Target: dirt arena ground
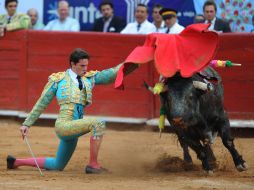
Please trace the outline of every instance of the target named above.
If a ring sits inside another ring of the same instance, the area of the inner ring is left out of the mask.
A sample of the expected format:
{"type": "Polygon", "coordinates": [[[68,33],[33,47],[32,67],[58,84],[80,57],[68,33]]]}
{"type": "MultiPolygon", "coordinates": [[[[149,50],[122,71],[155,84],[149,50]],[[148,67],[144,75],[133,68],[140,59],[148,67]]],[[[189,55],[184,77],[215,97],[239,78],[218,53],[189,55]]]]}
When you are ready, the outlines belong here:
{"type": "MultiPolygon", "coordinates": [[[[100,154],[100,160],[103,166],[109,169],[111,172],[99,175],[86,175],[83,170],[88,161],[89,149],[88,135],[84,136],[80,138],[75,153],[64,171],[60,172],[52,171],[43,171],[44,176],[42,178],[36,168],[22,167],[16,170],[6,170],[6,155],[11,154],[20,157],[30,157],[27,146],[21,138],[19,130],[19,122],[5,119],[0,119],[0,126],[1,133],[0,144],[0,190],[6,189],[11,190],[25,189],[42,190],[54,189],[59,190],[81,189],[118,190],[161,190],[165,189],[184,190],[218,190],[247,190],[254,189],[254,138],[236,138],[235,143],[240,153],[243,155],[249,166],[249,171],[238,173],[233,165],[232,159],[226,149],[222,145],[219,138],[213,147],[218,162],[218,166],[213,175],[208,176],[202,171],[200,161],[196,158],[195,154],[191,152],[195,165],[191,168],[184,166],[182,162],[182,151],[176,138],[173,134],[163,133],[161,140],[158,133],[147,130],[141,130],[137,131],[129,130],[122,131],[109,129],[104,139],[100,154]]],[[[58,141],[52,127],[34,127],[30,129],[29,137],[29,141],[36,156],[54,156],[57,147],[58,141]]]]}

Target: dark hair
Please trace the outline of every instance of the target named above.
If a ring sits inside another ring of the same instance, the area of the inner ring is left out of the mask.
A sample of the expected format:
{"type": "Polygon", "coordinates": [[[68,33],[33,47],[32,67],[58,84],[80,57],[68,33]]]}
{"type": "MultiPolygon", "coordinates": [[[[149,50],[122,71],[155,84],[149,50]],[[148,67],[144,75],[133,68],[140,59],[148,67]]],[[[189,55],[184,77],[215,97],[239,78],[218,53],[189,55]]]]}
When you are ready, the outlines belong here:
{"type": "Polygon", "coordinates": [[[206,20],[205,19],[204,15],[200,14],[198,14],[194,16],[194,23],[202,23],[206,20]],[[201,18],[198,18],[199,17],[201,18]]]}
{"type": "Polygon", "coordinates": [[[141,7],[145,7],[147,11],[147,13],[149,13],[148,6],[144,4],[140,3],[136,6],[139,7],[140,6],[141,7]]]}
{"type": "Polygon", "coordinates": [[[153,10],[155,8],[162,9],[164,7],[160,4],[156,4],[153,6],[153,10]]]}
{"type": "Polygon", "coordinates": [[[80,48],[76,48],[71,54],[69,59],[70,65],[71,67],[71,63],[72,61],[75,65],[76,64],[78,63],[80,59],[90,59],[90,57],[88,53],[82,49],[80,48]]]}
{"type": "Polygon", "coordinates": [[[16,2],[18,5],[18,0],[5,0],[5,8],[6,8],[8,4],[12,2],[16,2]]]}
{"type": "Polygon", "coordinates": [[[113,10],[113,5],[111,1],[107,0],[104,0],[100,3],[99,8],[101,11],[102,6],[107,5],[109,5],[113,10]]]}
{"type": "Polygon", "coordinates": [[[203,7],[203,11],[204,11],[206,6],[210,6],[210,5],[214,6],[215,10],[215,12],[217,12],[217,8],[216,3],[212,0],[208,0],[204,3],[203,7]]]}

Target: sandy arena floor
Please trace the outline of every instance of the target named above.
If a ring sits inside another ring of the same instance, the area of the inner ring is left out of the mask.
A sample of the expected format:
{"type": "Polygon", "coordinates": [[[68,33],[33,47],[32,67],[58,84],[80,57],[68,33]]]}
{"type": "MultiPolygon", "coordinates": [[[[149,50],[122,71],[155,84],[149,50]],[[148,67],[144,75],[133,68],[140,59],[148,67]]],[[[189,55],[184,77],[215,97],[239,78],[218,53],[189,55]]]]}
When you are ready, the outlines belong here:
{"type": "MultiPolygon", "coordinates": [[[[223,147],[219,138],[213,147],[218,163],[218,167],[212,176],[208,176],[201,170],[201,162],[196,158],[195,154],[191,152],[194,162],[193,168],[188,168],[182,165],[182,151],[176,138],[173,134],[163,133],[161,140],[158,133],[147,131],[124,131],[108,130],[102,145],[100,155],[100,160],[103,166],[109,169],[111,172],[99,175],[88,175],[83,172],[84,167],[88,161],[89,150],[88,135],[80,137],[77,148],[72,158],[64,171],[60,172],[52,171],[43,171],[44,176],[42,178],[36,168],[24,167],[14,170],[6,170],[6,155],[11,154],[20,157],[30,157],[27,146],[20,136],[19,127],[19,123],[13,121],[1,119],[0,124],[1,135],[0,142],[0,190],[9,189],[7,190],[51,189],[68,190],[72,189],[77,190],[82,189],[115,190],[155,190],[172,189],[177,190],[181,189],[196,190],[224,190],[228,189],[233,190],[247,190],[254,189],[254,138],[236,138],[235,143],[237,148],[249,165],[249,170],[241,173],[237,172],[233,165],[233,162],[227,150],[223,147]]],[[[33,127],[30,131],[28,139],[36,156],[54,156],[58,144],[58,140],[54,132],[54,128],[46,127],[33,127]]]]}

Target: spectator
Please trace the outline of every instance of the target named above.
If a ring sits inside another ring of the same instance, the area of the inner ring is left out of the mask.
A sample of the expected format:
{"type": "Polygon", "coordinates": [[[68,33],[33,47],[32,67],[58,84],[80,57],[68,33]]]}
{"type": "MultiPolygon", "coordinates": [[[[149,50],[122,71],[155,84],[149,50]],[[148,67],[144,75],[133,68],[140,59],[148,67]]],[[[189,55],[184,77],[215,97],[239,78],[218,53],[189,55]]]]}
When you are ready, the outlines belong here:
{"type": "Polygon", "coordinates": [[[205,22],[205,18],[202,14],[199,14],[195,15],[194,19],[194,23],[204,23],[205,22]]]}
{"type": "Polygon", "coordinates": [[[209,23],[211,24],[209,28],[209,30],[214,30],[220,32],[231,32],[231,30],[228,22],[223,20],[216,17],[217,7],[215,2],[211,0],[207,0],[204,4],[203,6],[203,10],[205,19],[205,23],[209,23]]]}
{"type": "Polygon", "coordinates": [[[16,13],[17,8],[18,4],[18,0],[5,0],[5,9],[6,7],[7,14],[1,14],[0,17],[0,23],[1,27],[0,32],[0,36],[4,36],[4,32],[7,31],[12,31],[20,29],[25,29],[29,28],[30,22],[30,18],[25,14],[20,13],[16,13]]]}
{"type": "Polygon", "coordinates": [[[135,12],[135,17],[136,21],[132,23],[130,23],[120,32],[123,34],[148,34],[154,32],[156,32],[156,27],[151,23],[147,20],[148,16],[148,8],[146,5],[142,4],[138,4],[136,9],[135,12]]]}
{"type": "Polygon", "coordinates": [[[251,29],[251,33],[254,33],[254,14],[252,17],[252,22],[253,28],[251,29]]]}
{"type": "Polygon", "coordinates": [[[165,29],[165,23],[162,18],[162,17],[159,13],[159,12],[163,7],[159,4],[155,4],[157,5],[154,5],[152,13],[153,23],[154,24],[156,28],[156,32],[158,32],[163,33],[163,32],[165,29]]]}
{"type": "Polygon", "coordinates": [[[37,30],[42,30],[44,28],[44,24],[38,21],[38,11],[36,9],[32,8],[27,11],[27,15],[30,17],[31,21],[30,29],[37,30]]]}
{"type": "Polygon", "coordinates": [[[96,20],[94,24],[93,31],[104,32],[119,32],[124,28],[126,24],[124,20],[120,17],[115,16],[114,14],[113,5],[110,1],[106,0],[103,0],[99,7],[102,15],[102,17],[96,20]]]}
{"type": "Polygon", "coordinates": [[[69,17],[69,4],[67,1],[63,0],[60,0],[58,4],[58,10],[59,18],[51,21],[45,26],[44,30],[57,31],[80,31],[80,25],[78,21],[76,19],[69,17]]]}
{"type": "Polygon", "coordinates": [[[177,11],[173,9],[169,8],[164,8],[160,10],[160,15],[162,15],[162,17],[165,22],[166,28],[165,28],[163,33],[173,34],[177,34],[181,32],[183,29],[184,31],[184,27],[177,23],[177,11]]]}

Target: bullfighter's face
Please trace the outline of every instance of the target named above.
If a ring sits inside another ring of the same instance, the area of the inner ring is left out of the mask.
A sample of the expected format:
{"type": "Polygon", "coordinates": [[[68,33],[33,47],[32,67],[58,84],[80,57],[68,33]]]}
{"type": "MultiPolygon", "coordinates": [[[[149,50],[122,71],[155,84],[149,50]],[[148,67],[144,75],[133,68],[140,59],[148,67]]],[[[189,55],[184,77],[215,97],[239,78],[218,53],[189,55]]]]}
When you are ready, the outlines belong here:
{"type": "Polygon", "coordinates": [[[80,59],[78,63],[76,63],[76,64],[72,62],[71,65],[72,65],[71,69],[78,75],[82,77],[83,76],[86,74],[89,62],[89,60],[87,59],[80,59]]]}

